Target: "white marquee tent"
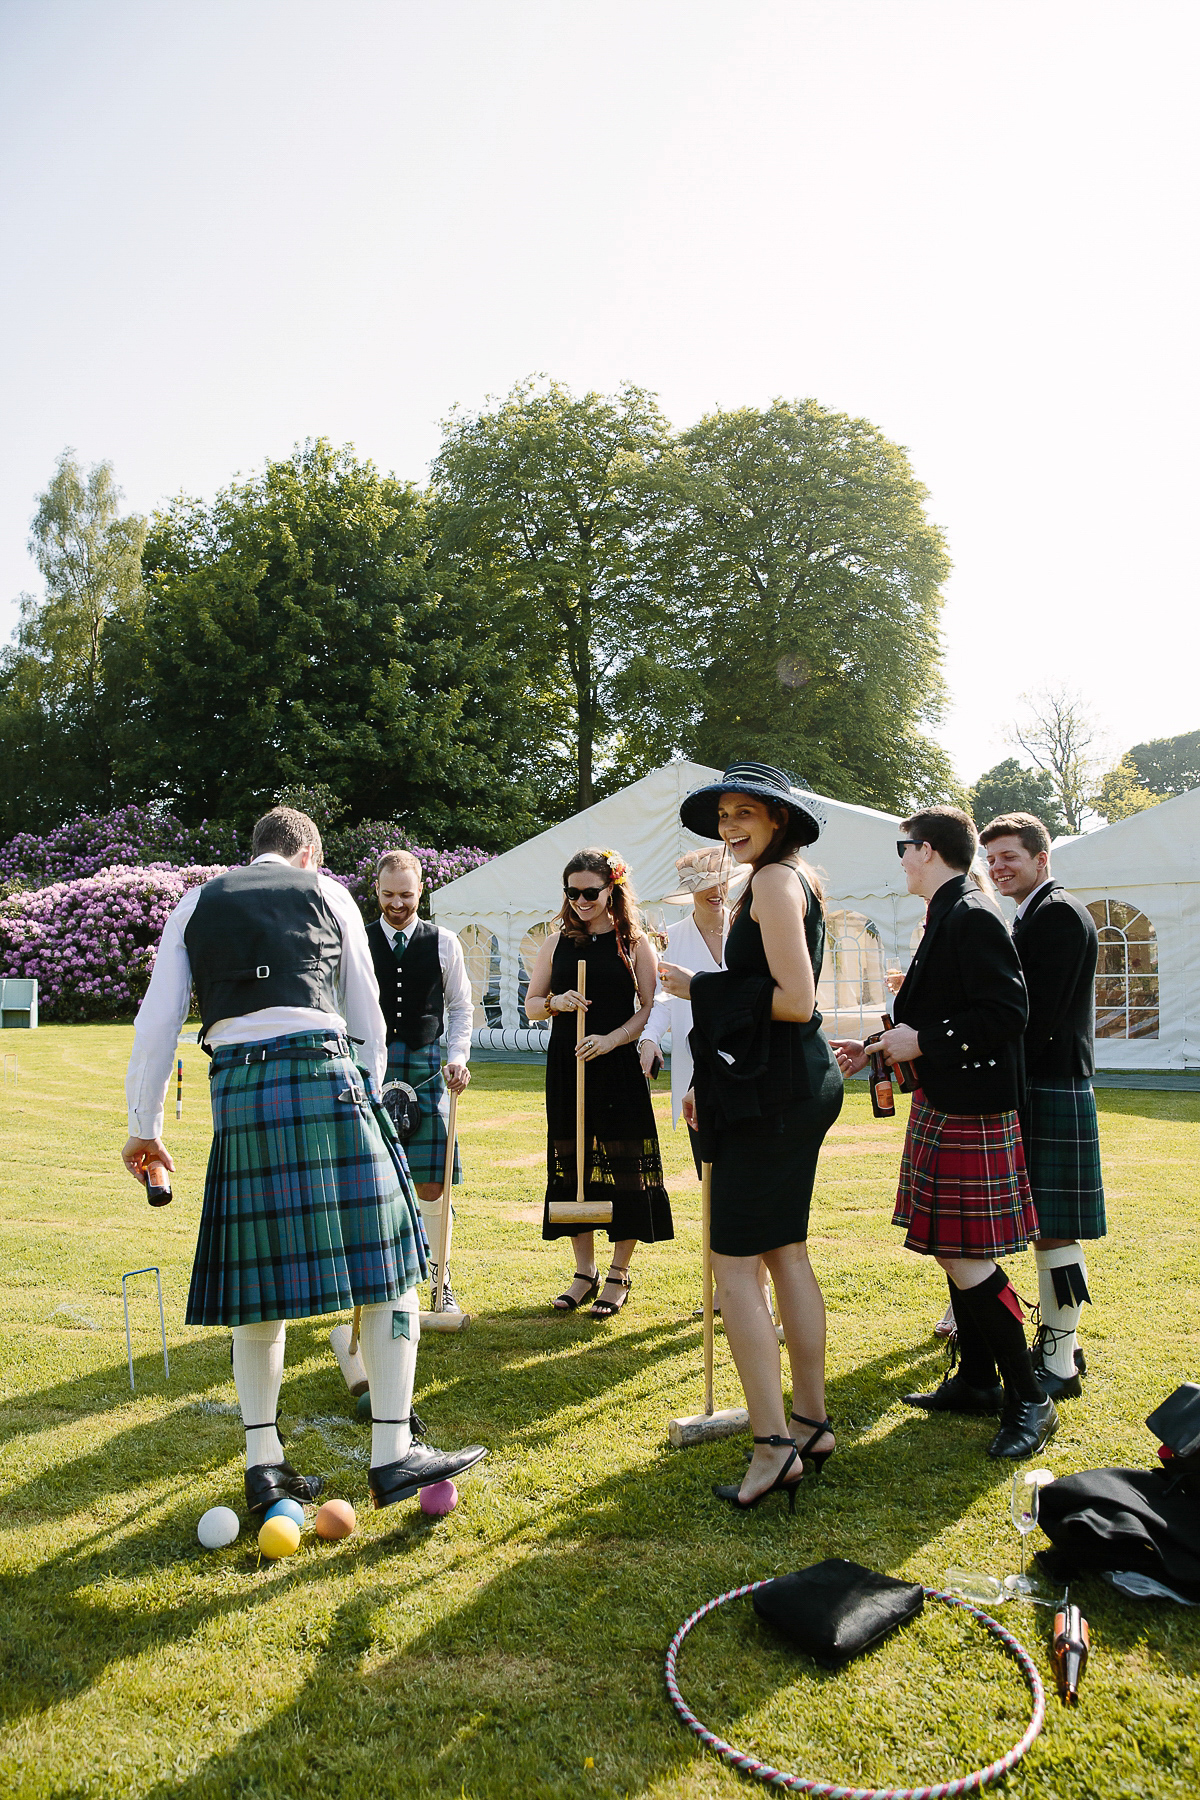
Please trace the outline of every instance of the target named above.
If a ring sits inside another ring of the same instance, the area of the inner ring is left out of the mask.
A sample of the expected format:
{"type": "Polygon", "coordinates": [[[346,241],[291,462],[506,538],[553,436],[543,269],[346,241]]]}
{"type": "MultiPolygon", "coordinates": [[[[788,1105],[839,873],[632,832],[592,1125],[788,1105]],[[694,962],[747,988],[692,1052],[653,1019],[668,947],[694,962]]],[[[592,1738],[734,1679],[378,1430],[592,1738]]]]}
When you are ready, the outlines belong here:
{"type": "MultiPolygon", "coordinates": [[[[437,922],[461,935],[476,999],[475,1042],[493,1048],[543,1048],[545,1031],[528,1026],[522,1003],[538,947],[559,907],[563,865],[585,845],[615,849],[626,861],[649,923],[662,927],[683,916],[683,909],[661,905],[662,896],[678,889],[675,857],[703,842],[679,825],[679,804],[685,794],[721,773],[687,761],[669,764],[435,892],[431,905],[437,922]]],[[[821,799],[830,821],[816,849],[827,887],[827,910],[833,954],[828,955],[819,1003],[829,1029],[849,1035],[879,1029],[887,962],[907,963],[923,917],[923,904],[907,894],[895,848],[899,821],[872,809],[821,799]]]]}
{"type": "MultiPolygon", "coordinates": [[[[1102,957],[1097,986],[1097,1058],[1100,1068],[1183,1068],[1200,1064],[1200,796],[1198,789],[1112,826],[1055,844],[1053,872],[1092,909],[1101,933],[1102,957]]],[[[560,902],[561,870],[576,850],[589,845],[615,849],[626,859],[651,925],[669,925],[683,910],[661,905],[662,896],[676,889],[675,857],[700,842],[680,826],[677,811],[682,797],[720,772],[682,761],[668,765],[435,892],[432,909],[437,922],[461,935],[476,1001],[475,1043],[492,1048],[544,1048],[545,1031],[528,1026],[522,1004],[534,958],[560,902]]],[[[906,966],[922,926],[923,905],[907,893],[895,850],[899,820],[885,813],[822,798],[830,822],[814,851],[825,880],[830,942],[818,1003],[831,1033],[853,1035],[878,1028],[887,964],[906,966]]]]}
{"type": "Polygon", "coordinates": [[[1103,829],[1056,843],[1052,860],[1053,873],[1094,913],[1101,935],[1101,960],[1097,980],[1097,1065],[1103,1069],[1181,1069],[1200,1065],[1200,790],[1193,790],[1103,829]]]}

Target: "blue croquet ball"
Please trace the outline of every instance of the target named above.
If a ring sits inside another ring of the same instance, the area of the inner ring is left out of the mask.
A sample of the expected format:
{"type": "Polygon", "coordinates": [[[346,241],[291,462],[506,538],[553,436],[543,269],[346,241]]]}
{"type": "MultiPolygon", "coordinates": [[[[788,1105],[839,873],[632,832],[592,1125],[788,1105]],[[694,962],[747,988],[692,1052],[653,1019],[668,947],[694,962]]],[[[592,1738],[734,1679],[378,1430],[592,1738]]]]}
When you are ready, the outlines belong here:
{"type": "Polygon", "coordinates": [[[369,1421],[371,1417],[371,1400],[369,1390],[360,1395],[356,1404],[356,1415],[359,1420],[369,1421]]]}
{"type": "Polygon", "coordinates": [[[298,1526],[302,1527],[304,1522],[304,1514],[302,1506],[296,1501],[290,1498],[284,1498],[272,1505],[264,1515],[264,1522],[277,1518],[286,1518],[291,1520],[298,1526]]]}

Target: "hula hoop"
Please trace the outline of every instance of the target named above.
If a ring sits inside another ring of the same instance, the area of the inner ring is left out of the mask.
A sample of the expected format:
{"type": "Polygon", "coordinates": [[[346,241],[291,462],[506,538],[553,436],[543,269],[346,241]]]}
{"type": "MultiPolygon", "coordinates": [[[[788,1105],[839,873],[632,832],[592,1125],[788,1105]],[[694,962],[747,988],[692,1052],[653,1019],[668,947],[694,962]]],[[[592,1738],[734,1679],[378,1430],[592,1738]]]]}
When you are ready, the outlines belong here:
{"type": "Polygon", "coordinates": [[[1034,1702],[1031,1720],[1019,1742],[1002,1757],[967,1775],[948,1781],[916,1787],[861,1787],[822,1781],[779,1770],[739,1750],[715,1735],[690,1711],[680,1692],[676,1677],[677,1656],[686,1637],[701,1619],[726,1602],[747,1596],[768,1583],[763,1579],[730,1590],[705,1604],[687,1618],[670,1641],[665,1664],[666,1689],[672,1704],[683,1723],[728,1765],[746,1775],[787,1790],[821,1796],[828,1800],[942,1800],[979,1790],[1010,1771],[1028,1751],[1042,1729],[1045,1715],[1045,1693],[1038,1671],[1025,1647],[991,1616],[956,1595],[925,1586],[923,1594],[963,1610],[996,1638],[1021,1668],[1034,1702]]]}

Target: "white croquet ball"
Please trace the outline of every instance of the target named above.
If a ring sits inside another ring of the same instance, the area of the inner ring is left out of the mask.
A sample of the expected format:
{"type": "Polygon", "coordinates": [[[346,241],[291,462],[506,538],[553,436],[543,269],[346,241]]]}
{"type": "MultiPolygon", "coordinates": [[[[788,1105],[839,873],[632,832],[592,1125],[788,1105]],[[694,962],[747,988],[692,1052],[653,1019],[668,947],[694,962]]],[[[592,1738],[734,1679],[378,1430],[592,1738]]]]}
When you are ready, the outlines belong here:
{"type": "Polygon", "coordinates": [[[237,1514],[229,1507],[220,1506],[209,1509],[201,1518],[197,1528],[197,1537],[202,1546],[209,1549],[227,1547],[237,1540],[240,1530],[240,1522],[237,1514]]]}

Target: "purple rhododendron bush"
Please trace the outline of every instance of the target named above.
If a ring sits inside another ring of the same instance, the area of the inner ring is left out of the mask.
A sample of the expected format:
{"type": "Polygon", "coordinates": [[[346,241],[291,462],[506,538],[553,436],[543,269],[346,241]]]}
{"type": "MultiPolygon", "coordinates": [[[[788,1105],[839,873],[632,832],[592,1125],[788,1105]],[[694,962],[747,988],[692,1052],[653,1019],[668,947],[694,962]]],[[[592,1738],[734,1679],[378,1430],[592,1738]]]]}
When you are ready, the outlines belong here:
{"type": "Polygon", "coordinates": [[[241,862],[244,848],[235,829],[225,823],[204,821],[197,827],[187,827],[171,814],[133,805],[104,814],[82,813],[42,836],[22,832],[0,847],[0,877],[34,887],[83,878],[118,865],[129,867],[187,867],[198,864],[229,864],[241,862]]]}
{"type": "MultiPolygon", "coordinates": [[[[0,847],[0,880],[24,885],[0,902],[0,975],[38,979],[40,1012],[48,1020],[74,1023],[131,1017],[145,993],[161,933],[170,912],[186,890],[223,872],[249,854],[233,827],[217,822],[187,828],[171,816],[132,806],[104,815],[81,815],[41,837],[23,833],[0,847]]],[[[418,859],[430,892],[492,858],[475,847],[443,851],[412,845],[400,828],[374,822],[332,836],[331,851],[340,868],[327,870],[351,892],[367,920],[377,916],[373,890],[374,861],[384,849],[409,848],[418,859]]]]}
{"type": "Polygon", "coordinates": [[[40,1012],[57,1022],[86,1022],[128,1017],[136,1010],[145,992],[166,918],[185,891],[223,872],[224,864],[192,865],[182,868],[160,863],[147,867],[113,866],[79,880],[62,881],[0,901],[0,974],[38,979],[40,1012]]]}

